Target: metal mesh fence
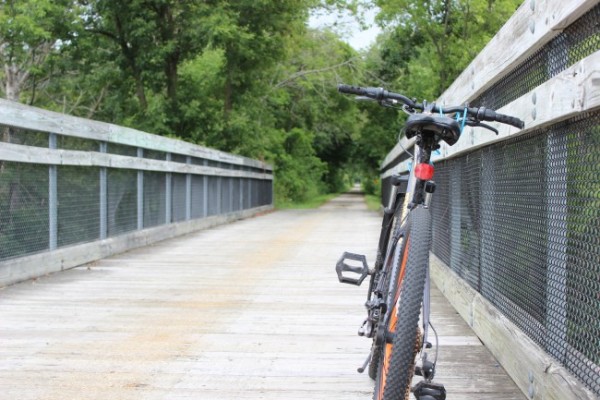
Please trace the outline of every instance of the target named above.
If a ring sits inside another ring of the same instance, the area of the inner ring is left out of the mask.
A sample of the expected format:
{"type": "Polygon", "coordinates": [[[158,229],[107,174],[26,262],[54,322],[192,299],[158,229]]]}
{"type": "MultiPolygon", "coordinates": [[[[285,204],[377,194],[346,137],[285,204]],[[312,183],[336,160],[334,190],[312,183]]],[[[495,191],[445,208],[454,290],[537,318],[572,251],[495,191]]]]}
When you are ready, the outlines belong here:
{"type": "Polygon", "coordinates": [[[541,130],[494,145],[458,158],[436,164],[436,179],[438,186],[432,205],[434,219],[432,251],[540,345],[556,358],[596,394],[600,394],[600,112],[595,111],[541,130]]]}
{"type": "Polygon", "coordinates": [[[232,178],[227,177],[223,177],[221,180],[221,193],[220,199],[221,209],[221,213],[228,213],[232,211],[232,199],[231,195],[232,189],[232,185],[233,181],[232,178]]]}
{"type": "Polygon", "coordinates": [[[57,230],[57,246],[62,246],[87,242],[99,239],[100,233],[100,212],[99,179],[100,175],[99,168],[83,168],[72,166],[58,166],[57,171],[57,197],[58,201],[57,230]]]}
{"type": "Polygon", "coordinates": [[[137,229],[137,171],[129,170],[109,169],[107,173],[107,192],[108,236],[114,236],[137,229]]]}
{"type": "Polygon", "coordinates": [[[243,183],[241,190],[242,190],[242,207],[245,209],[251,208],[250,202],[251,200],[250,196],[251,190],[250,180],[244,180],[243,183]]]}
{"type": "Polygon", "coordinates": [[[205,186],[207,183],[206,176],[202,176],[194,175],[192,178],[191,205],[191,218],[200,218],[205,217],[207,213],[206,206],[206,200],[205,196],[206,192],[206,188],[205,186]]]}
{"type": "Polygon", "coordinates": [[[49,175],[47,166],[0,161],[0,259],[6,259],[49,249],[48,185],[49,175]]]}
{"type": "Polygon", "coordinates": [[[135,147],[79,138],[0,126],[0,142],[32,147],[52,148],[82,152],[73,153],[73,157],[80,156],[87,161],[84,152],[102,152],[107,154],[134,157],[131,169],[105,167],[46,165],[41,158],[37,164],[21,163],[0,160],[0,261],[71,245],[91,242],[150,227],[233,212],[273,203],[272,181],[246,177],[208,176],[185,173],[166,172],[133,169],[139,157],[166,162],[208,166],[225,170],[265,172],[259,169],[159,151],[141,150],[135,147]]]}
{"type": "Polygon", "coordinates": [[[143,199],[144,206],[143,215],[143,223],[144,227],[149,227],[161,225],[166,222],[166,192],[165,188],[166,184],[166,174],[161,172],[155,172],[145,171],[143,175],[143,190],[144,188],[143,199]]]}
{"type": "Polygon", "coordinates": [[[450,161],[443,161],[436,165],[435,170],[436,191],[433,197],[433,205],[431,208],[432,218],[435,222],[432,227],[432,251],[447,265],[451,265],[451,248],[449,239],[452,235],[451,228],[450,210],[451,190],[451,166],[449,166],[450,161]]]}
{"type": "Polygon", "coordinates": [[[28,130],[5,126],[0,126],[0,141],[8,143],[19,144],[38,147],[48,147],[49,141],[49,134],[44,132],[39,132],[28,130]]]}
{"type": "Polygon", "coordinates": [[[598,4],[572,24],[565,29],[555,38],[528,58],[508,75],[471,102],[471,106],[476,107],[482,106],[494,109],[498,109],[534,89],[574,64],[597,51],[600,47],[600,4],[598,4]]]}
{"type": "Polygon", "coordinates": [[[119,155],[128,156],[134,157],[137,156],[137,148],[130,146],[113,143],[108,143],[107,146],[107,153],[119,155]]]}
{"type": "Polygon", "coordinates": [[[208,189],[207,202],[208,200],[207,209],[207,215],[210,216],[219,214],[220,210],[220,177],[208,176],[208,189]]]}
{"type": "Polygon", "coordinates": [[[172,222],[178,222],[186,220],[186,200],[187,180],[187,176],[184,174],[172,174],[172,222]]]}
{"type": "Polygon", "coordinates": [[[57,135],[57,148],[60,149],[70,150],[87,151],[99,151],[99,142],[94,140],[85,139],[67,136],[57,135]]]}

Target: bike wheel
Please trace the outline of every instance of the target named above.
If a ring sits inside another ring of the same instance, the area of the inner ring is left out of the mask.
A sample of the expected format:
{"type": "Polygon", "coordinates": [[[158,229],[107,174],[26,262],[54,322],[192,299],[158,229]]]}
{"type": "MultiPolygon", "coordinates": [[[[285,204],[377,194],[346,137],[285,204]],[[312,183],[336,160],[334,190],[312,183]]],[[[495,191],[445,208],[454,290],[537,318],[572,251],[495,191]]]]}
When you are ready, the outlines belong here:
{"type": "Polygon", "coordinates": [[[418,325],[429,259],[429,251],[431,239],[431,219],[429,210],[419,206],[411,212],[409,218],[410,230],[403,256],[401,257],[393,306],[390,311],[387,331],[394,334],[392,342],[384,344],[382,349],[375,387],[373,400],[398,400],[409,399],[412,378],[414,374],[415,358],[421,347],[418,325]]]}
{"type": "MultiPolygon", "coordinates": [[[[405,227],[403,227],[398,215],[394,219],[392,233],[390,236],[386,249],[391,245],[394,250],[390,257],[391,261],[386,260],[386,265],[383,267],[392,273],[387,276],[383,287],[390,287],[390,282],[397,282],[400,274],[400,263],[406,248],[405,245],[405,241],[403,232],[405,227]]],[[[371,379],[376,380],[380,361],[383,354],[383,347],[374,339],[373,341],[372,358],[369,365],[368,374],[371,379]]],[[[388,291],[386,299],[394,295],[388,291]]],[[[391,301],[385,301],[391,307],[391,301]]]]}

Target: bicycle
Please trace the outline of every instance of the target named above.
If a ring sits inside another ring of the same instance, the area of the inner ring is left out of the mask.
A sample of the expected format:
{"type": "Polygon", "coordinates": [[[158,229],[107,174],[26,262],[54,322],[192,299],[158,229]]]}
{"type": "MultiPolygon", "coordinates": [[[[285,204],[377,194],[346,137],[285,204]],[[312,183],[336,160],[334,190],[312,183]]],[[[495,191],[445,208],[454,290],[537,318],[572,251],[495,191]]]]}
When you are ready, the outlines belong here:
{"type": "Polygon", "coordinates": [[[367,316],[359,329],[358,335],[373,339],[370,354],[358,370],[361,374],[369,365],[368,374],[375,382],[373,400],[392,400],[409,399],[411,391],[418,400],[446,400],[446,390],[442,384],[434,383],[438,354],[437,334],[430,320],[430,301],[429,254],[431,243],[431,217],[429,208],[436,185],[433,180],[434,168],[431,162],[431,153],[440,148],[441,139],[451,146],[457,142],[465,126],[482,127],[498,133],[496,129],[481,121],[495,121],[523,129],[524,123],[520,119],[497,113],[493,110],[482,107],[472,108],[467,105],[447,107],[425,102],[419,103],[401,94],[374,87],[356,87],[342,84],[337,86],[339,92],[377,101],[380,105],[405,111],[409,116],[404,127],[407,139],[415,138],[415,152],[409,155],[413,158],[413,167],[408,175],[392,175],[390,197],[384,211],[375,264],[370,270],[364,255],[345,252],[336,264],[336,271],[340,282],[360,286],[366,277],[370,276],[366,304],[367,316]],[[426,350],[434,347],[429,341],[430,327],[436,339],[434,359],[430,361],[426,350]],[[422,380],[413,387],[412,382],[414,375],[421,376],[422,380]]]}

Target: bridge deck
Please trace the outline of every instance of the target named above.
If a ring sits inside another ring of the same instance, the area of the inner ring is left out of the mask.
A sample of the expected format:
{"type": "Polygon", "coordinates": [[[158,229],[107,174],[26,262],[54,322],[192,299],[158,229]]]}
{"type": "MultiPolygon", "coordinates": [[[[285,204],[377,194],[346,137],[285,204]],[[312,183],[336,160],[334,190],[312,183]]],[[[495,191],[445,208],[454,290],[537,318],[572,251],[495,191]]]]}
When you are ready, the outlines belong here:
{"type": "MultiPolygon", "coordinates": [[[[5,288],[0,291],[0,399],[103,399],[338,399],[371,399],[372,383],[366,374],[355,373],[371,345],[355,333],[362,319],[365,289],[339,285],[332,267],[343,250],[363,252],[372,260],[379,226],[377,215],[366,210],[359,196],[345,195],[316,211],[282,211],[201,232],[106,259],[91,265],[5,288]]],[[[494,399],[525,399],[522,394],[438,291],[433,292],[434,321],[440,334],[442,346],[438,371],[439,380],[447,386],[449,400],[494,399]]]]}

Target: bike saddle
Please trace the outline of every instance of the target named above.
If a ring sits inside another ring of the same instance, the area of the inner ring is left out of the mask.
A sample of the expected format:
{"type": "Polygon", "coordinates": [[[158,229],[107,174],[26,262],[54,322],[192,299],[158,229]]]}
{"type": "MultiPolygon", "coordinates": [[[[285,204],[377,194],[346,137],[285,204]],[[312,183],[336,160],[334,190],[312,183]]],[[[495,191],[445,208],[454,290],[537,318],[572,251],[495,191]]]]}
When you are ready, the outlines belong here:
{"type": "Polygon", "coordinates": [[[443,140],[451,146],[457,142],[461,133],[461,127],[457,121],[444,115],[426,114],[410,114],[406,123],[406,137],[410,139],[421,132],[433,132],[438,140],[443,140]]]}

